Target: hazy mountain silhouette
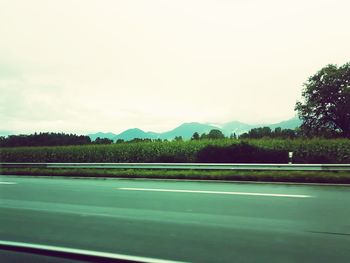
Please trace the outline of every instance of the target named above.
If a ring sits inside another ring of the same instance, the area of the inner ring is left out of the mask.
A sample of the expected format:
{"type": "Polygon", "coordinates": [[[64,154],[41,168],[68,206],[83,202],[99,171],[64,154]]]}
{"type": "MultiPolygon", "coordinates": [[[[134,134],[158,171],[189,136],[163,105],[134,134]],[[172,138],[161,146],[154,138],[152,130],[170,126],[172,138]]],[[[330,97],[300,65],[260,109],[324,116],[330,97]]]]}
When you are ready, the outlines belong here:
{"type": "Polygon", "coordinates": [[[241,134],[247,132],[253,128],[256,128],[256,125],[253,125],[244,123],[237,121],[232,121],[234,122],[230,122],[223,125],[221,129],[225,136],[229,136],[232,134],[240,135],[241,134]]]}
{"type": "Polygon", "coordinates": [[[288,120],[273,124],[269,125],[268,126],[272,129],[279,127],[281,127],[283,129],[295,129],[295,128],[300,126],[302,123],[300,119],[296,117],[288,120]]]}
{"type": "Polygon", "coordinates": [[[174,129],[167,132],[161,133],[160,136],[161,139],[172,139],[176,136],[182,136],[183,139],[189,139],[192,137],[193,133],[198,132],[199,134],[206,133],[213,129],[216,129],[216,127],[211,125],[194,122],[190,122],[192,123],[185,123],[179,126],[174,129]]]}
{"type": "Polygon", "coordinates": [[[88,134],[88,135],[93,142],[96,138],[100,137],[98,138],[102,138],[115,139],[113,138],[117,136],[118,135],[110,132],[107,133],[99,132],[98,133],[92,134],[88,134]]]}
{"type": "Polygon", "coordinates": [[[119,134],[109,133],[97,133],[87,135],[94,141],[97,137],[113,139],[113,140],[122,139],[126,141],[131,140],[135,138],[139,138],[143,139],[147,138],[152,139],[166,139],[171,140],[175,138],[175,136],[182,136],[182,138],[186,140],[192,137],[193,133],[197,132],[201,135],[203,133],[207,133],[213,129],[218,129],[222,131],[227,137],[234,133],[237,135],[247,132],[251,129],[261,127],[269,127],[273,129],[277,127],[281,127],[283,129],[293,129],[300,126],[301,122],[298,118],[293,118],[288,120],[277,123],[271,124],[248,124],[237,121],[230,122],[220,125],[197,123],[199,122],[184,123],[177,127],[169,131],[161,133],[151,132],[146,132],[138,128],[128,129],[119,134]]]}
{"type": "Polygon", "coordinates": [[[115,140],[120,139],[127,140],[131,140],[135,138],[139,138],[143,139],[147,138],[152,139],[157,139],[159,136],[159,134],[152,132],[146,132],[138,128],[133,128],[124,131],[113,138],[115,140]]]}

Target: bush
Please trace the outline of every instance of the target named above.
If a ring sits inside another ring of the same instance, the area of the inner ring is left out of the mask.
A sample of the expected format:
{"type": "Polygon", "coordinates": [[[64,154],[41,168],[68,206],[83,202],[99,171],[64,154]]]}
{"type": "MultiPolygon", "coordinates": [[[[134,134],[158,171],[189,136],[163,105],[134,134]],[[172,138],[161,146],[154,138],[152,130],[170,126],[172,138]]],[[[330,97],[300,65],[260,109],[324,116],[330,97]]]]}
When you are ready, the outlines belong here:
{"type": "Polygon", "coordinates": [[[243,142],[239,144],[234,144],[230,146],[224,147],[214,146],[210,145],[204,148],[198,152],[197,157],[197,162],[212,163],[288,163],[288,152],[284,150],[276,150],[266,149],[260,148],[243,142]]]}

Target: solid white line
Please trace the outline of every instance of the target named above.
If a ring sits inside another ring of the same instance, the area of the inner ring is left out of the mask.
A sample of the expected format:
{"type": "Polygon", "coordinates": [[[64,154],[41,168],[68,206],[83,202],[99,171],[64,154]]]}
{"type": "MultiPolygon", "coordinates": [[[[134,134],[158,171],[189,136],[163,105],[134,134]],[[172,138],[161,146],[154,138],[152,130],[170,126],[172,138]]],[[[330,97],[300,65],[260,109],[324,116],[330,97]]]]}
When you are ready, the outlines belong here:
{"type": "Polygon", "coordinates": [[[0,184],[4,184],[9,185],[17,184],[18,183],[12,182],[1,182],[0,180],[0,184]]]}
{"type": "Polygon", "coordinates": [[[88,250],[70,248],[54,246],[43,245],[39,244],[35,244],[19,242],[6,241],[0,240],[0,245],[10,246],[17,247],[29,248],[47,251],[60,252],[75,254],[82,255],[99,257],[107,259],[122,260],[134,261],[138,262],[161,263],[171,263],[178,262],[180,261],[175,261],[159,259],[145,257],[133,256],[122,254],[103,252],[88,250]]]}
{"type": "Polygon", "coordinates": [[[242,192],[234,192],[216,191],[212,191],[192,190],[186,190],[166,189],[161,189],[141,188],[117,188],[121,190],[138,191],[147,191],[166,192],[170,192],[191,193],[196,193],[215,194],[236,195],[260,196],[283,197],[304,198],[308,198],[312,196],[306,195],[285,194],[260,193],[242,192]]]}

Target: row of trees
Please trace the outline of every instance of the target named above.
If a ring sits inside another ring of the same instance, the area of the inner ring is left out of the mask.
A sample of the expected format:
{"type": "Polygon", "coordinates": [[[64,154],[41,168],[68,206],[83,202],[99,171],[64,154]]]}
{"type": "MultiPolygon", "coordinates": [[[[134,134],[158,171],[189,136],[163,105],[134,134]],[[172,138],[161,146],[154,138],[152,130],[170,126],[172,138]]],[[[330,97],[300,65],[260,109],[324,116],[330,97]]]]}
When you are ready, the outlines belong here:
{"type": "Polygon", "coordinates": [[[269,127],[263,127],[259,128],[254,128],[252,129],[248,132],[241,135],[240,136],[241,139],[249,139],[270,138],[289,139],[293,139],[301,136],[301,135],[297,130],[287,129],[283,129],[279,127],[278,127],[273,130],[269,127]]]}
{"type": "Polygon", "coordinates": [[[220,130],[216,129],[212,129],[208,134],[204,133],[200,135],[196,132],[192,135],[191,140],[195,140],[212,139],[224,139],[225,137],[225,136],[220,130]]]}
{"type": "Polygon", "coordinates": [[[81,145],[90,144],[91,140],[89,136],[77,135],[73,134],[55,133],[36,133],[29,135],[11,135],[7,137],[0,137],[0,147],[8,147],[31,146],[52,146],[73,145],[81,145]]]}
{"type": "MultiPolygon", "coordinates": [[[[234,133],[229,136],[230,139],[251,139],[268,138],[291,139],[293,139],[299,136],[300,136],[297,130],[287,129],[283,129],[279,127],[278,127],[273,130],[269,127],[262,127],[258,128],[254,128],[249,131],[238,136],[234,133]]],[[[212,129],[208,134],[204,133],[200,135],[197,131],[192,135],[191,140],[216,139],[222,139],[227,138],[221,131],[217,129],[212,129]]],[[[176,137],[175,140],[178,140],[183,138],[176,137]]]]}
{"type": "MultiPolygon", "coordinates": [[[[111,144],[115,142],[111,139],[98,137],[93,141],[87,136],[71,134],[57,133],[36,133],[29,135],[11,135],[7,137],[0,137],[0,147],[9,147],[32,146],[52,146],[75,145],[98,144],[111,144]]],[[[238,137],[236,134],[232,134],[229,138],[233,139],[242,138],[261,138],[265,137],[280,138],[295,138],[295,133],[291,130],[282,130],[281,128],[277,128],[273,132],[269,127],[267,127],[254,129],[238,137]]],[[[219,129],[213,129],[208,133],[199,134],[197,131],[192,135],[191,140],[202,140],[206,139],[213,140],[223,139],[227,138],[219,129]]],[[[119,139],[114,143],[124,143],[147,142],[157,142],[168,141],[166,138],[165,140],[159,139],[136,138],[126,141],[119,139]]],[[[177,136],[172,140],[177,141],[183,141],[182,136],[177,136]]]]}

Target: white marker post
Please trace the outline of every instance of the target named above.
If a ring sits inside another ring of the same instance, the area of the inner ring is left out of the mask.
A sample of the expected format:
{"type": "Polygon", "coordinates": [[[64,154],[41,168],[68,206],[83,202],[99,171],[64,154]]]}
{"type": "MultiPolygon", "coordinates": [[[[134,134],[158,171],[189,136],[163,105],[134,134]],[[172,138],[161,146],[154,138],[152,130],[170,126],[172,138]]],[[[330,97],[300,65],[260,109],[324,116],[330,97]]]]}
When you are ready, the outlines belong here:
{"type": "Polygon", "coordinates": [[[288,155],[289,156],[289,160],[288,164],[292,164],[293,152],[289,152],[288,155]]]}

